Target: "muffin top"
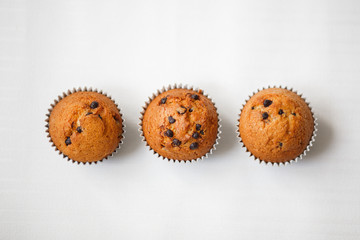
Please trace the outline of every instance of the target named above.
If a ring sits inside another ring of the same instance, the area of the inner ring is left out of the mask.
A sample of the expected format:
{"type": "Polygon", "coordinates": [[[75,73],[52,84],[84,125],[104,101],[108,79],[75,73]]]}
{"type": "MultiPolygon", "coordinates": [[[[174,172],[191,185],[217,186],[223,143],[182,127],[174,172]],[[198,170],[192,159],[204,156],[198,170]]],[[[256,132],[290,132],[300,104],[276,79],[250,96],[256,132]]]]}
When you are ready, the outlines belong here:
{"type": "Polygon", "coordinates": [[[162,93],[152,100],[148,106],[144,114],[142,124],[142,128],[144,136],[149,146],[160,155],[166,158],[176,160],[191,160],[199,158],[203,156],[210,151],[216,141],[218,130],[218,115],[215,107],[210,99],[203,95],[201,89],[197,92],[192,90],[184,89],[173,89],[162,93]]]}
{"type": "Polygon", "coordinates": [[[314,128],[314,120],[311,110],[307,104],[300,96],[293,92],[286,89],[278,88],[269,88],[256,93],[245,105],[241,113],[239,124],[239,129],[240,135],[245,146],[253,155],[263,161],[276,163],[285,162],[292,160],[299,156],[306,148],[312,136],[314,128]]]}
{"type": "Polygon", "coordinates": [[[97,92],[75,92],[60,100],[54,107],[50,114],[49,121],[49,134],[53,143],[64,155],[73,160],[79,162],[95,162],[101,160],[111,154],[118,146],[121,140],[123,131],[122,126],[122,119],[116,104],[109,98],[97,92]]]}

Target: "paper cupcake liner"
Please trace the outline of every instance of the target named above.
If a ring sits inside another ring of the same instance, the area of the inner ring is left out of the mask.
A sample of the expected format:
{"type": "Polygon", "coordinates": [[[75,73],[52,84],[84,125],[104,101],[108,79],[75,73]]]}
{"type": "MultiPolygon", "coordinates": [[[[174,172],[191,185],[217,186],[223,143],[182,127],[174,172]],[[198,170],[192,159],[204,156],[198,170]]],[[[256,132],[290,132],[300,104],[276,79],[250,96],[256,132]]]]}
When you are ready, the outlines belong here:
{"type": "Polygon", "coordinates": [[[216,110],[218,119],[218,127],[217,136],[215,142],[210,150],[204,155],[198,158],[190,160],[179,160],[167,158],[163,156],[158,153],[153,149],[150,146],[147,142],[143,133],[142,127],[143,117],[149,104],[159,95],[164,92],[174,89],[186,89],[190,90],[197,91],[200,89],[198,88],[193,88],[195,87],[179,84],[173,84],[175,85],[170,85],[167,87],[164,86],[160,91],[159,88],[155,94],[154,92],[152,96],[147,99],[149,100],[145,102],[145,106],[142,107],[143,110],[141,111],[139,127],[140,136],[145,144],[153,154],[160,158],[160,157],[169,161],[178,162],[190,163],[199,161],[209,157],[213,152],[215,149],[216,151],[216,145],[218,145],[218,142],[220,138],[221,130],[220,131],[221,126],[220,122],[221,122],[217,108],[214,102],[211,97],[203,92],[202,95],[203,95],[209,99],[213,104],[216,110]]]}
{"type": "Polygon", "coordinates": [[[97,163],[107,159],[115,154],[121,147],[125,138],[125,120],[117,103],[112,99],[110,95],[108,95],[101,90],[99,91],[96,89],[89,88],[85,87],[83,89],[79,87],[78,89],[73,88],[72,90],[69,90],[61,95],[59,95],[57,99],[55,99],[53,104],[50,104],[51,108],[48,109],[48,113],[46,115],[46,121],[45,119],[46,125],[45,124],[47,136],[49,139],[49,141],[55,149],[55,151],[58,151],[58,154],[63,156],[63,158],[67,158],[68,161],[72,161],[74,163],[78,163],[78,164],[82,163],[84,165],[88,164],[91,165],[92,163],[97,164],[97,163]],[[112,153],[108,155],[104,158],[100,160],[92,162],[83,162],[74,160],[70,158],[59,150],[53,142],[50,135],[49,130],[49,121],[51,112],[58,102],[67,96],[77,92],[96,92],[101,94],[109,98],[116,106],[119,112],[120,116],[122,120],[122,136],[120,141],[117,147],[112,153]]]}
{"type": "Polygon", "coordinates": [[[315,138],[317,134],[318,128],[317,130],[318,123],[314,113],[311,106],[309,102],[307,102],[305,98],[302,97],[302,94],[298,94],[298,92],[293,90],[293,88],[284,87],[280,86],[275,86],[271,87],[270,84],[267,88],[263,87],[262,89],[259,89],[251,95],[249,95],[248,99],[245,100],[245,104],[242,105],[239,116],[237,128],[238,137],[243,148],[245,148],[247,153],[249,153],[249,157],[253,157],[255,161],[256,161],[260,164],[265,165],[269,165],[271,164],[272,166],[276,165],[280,166],[281,165],[288,165],[297,162],[305,156],[310,151],[310,147],[312,147],[315,141],[315,138]],[[312,116],[314,120],[314,130],[313,130],[311,138],[307,146],[303,152],[298,156],[295,158],[285,162],[281,162],[277,163],[269,162],[260,159],[252,154],[246,147],[242,140],[239,128],[241,113],[243,109],[246,104],[250,99],[252,97],[257,93],[268,88],[280,88],[285,89],[291,91],[301,97],[308,106],[312,114],[312,116]]]}

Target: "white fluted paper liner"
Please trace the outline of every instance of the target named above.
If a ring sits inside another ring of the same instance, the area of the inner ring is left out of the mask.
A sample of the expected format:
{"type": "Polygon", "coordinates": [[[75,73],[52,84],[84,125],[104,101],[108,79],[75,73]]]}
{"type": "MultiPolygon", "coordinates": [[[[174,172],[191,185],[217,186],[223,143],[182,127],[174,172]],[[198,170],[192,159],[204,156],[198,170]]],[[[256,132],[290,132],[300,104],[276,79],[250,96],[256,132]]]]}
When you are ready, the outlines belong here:
{"type": "Polygon", "coordinates": [[[298,92],[293,90],[293,88],[284,87],[280,86],[268,86],[267,88],[263,87],[262,89],[257,89],[257,92],[253,92],[253,94],[249,95],[248,99],[245,100],[245,104],[243,104],[241,109],[240,112],[238,121],[237,130],[238,136],[240,140],[239,142],[241,143],[242,147],[244,147],[249,154],[249,157],[253,157],[255,161],[256,161],[260,164],[267,165],[271,164],[272,166],[276,165],[280,166],[281,165],[288,165],[297,162],[305,156],[310,151],[310,147],[312,147],[315,141],[315,138],[318,130],[317,127],[318,126],[317,119],[315,116],[311,106],[310,107],[310,103],[306,101],[306,99],[302,97],[302,94],[298,94],[298,92]],[[312,116],[314,120],[314,129],[312,133],[312,136],[307,146],[303,152],[298,156],[294,159],[284,162],[275,163],[262,160],[254,156],[246,147],[242,140],[239,128],[241,113],[243,109],[246,104],[250,99],[252,97],[257,93],[268,88],[280,88],[288,90],[293,92],[302,98],[308,106],[312,114],[312,116]]]}
{"type": "Polygon", "coordinates": [[[139,127],[140,136],[145,143],[149,150],[153,152],[154,155],[157,155],[157,157],[160,157],[169,161],[189,163],[198,161],[207,158],[212,154],[215,149],[216,151],[216,145],[218,145],[218,140],[219,142],[221,132],[220,127],[221,129],[221,123],[220,125],[221,120],[218,113],[217,108],[214,102],[210,96],[204,93],[204,91],[202,92],[202,96],[203,95],[209,99],[213,104],[216,110],[218,119],[218,128],[217,137],[211,149],[204,155],[203,156],[196,159],[188,160],[182,160],[170,159],[163,156],[162,156],[153,149],[150,146],[147,142],[143,133],[142,126],[143,117],[148,106],[157,96],[164,92],[174,89],[185,89],[192,90],[197,92],[200,88],[193,88],[195,87],[179,84],[173,84],[175,85],[170,85],[167,87],[164,86],[161,90],[157,90],[156,95],[155,93],[145,102],[145,106],[142,107],[143,110],[141,112],[139,127]]]}
{"type": "Polygon", "coordinates": [[[78,89],[73,88],[72,90],[69,90],[61,95],[59,95],[57,99],[55,99],[53,104],[50,104],[51,108],[48,109],[48,113],[46,114],[46,118],[47,117],[45,121],[46,123],[45,128],[46,126],[46,131],[48,134],[47,136],[52,144],[52,147],[55,147],[55,151],[58,151],[60,156],[61,155],[69,161],[80,164],[80,163],[84,164],[84,165],[88,163],[90,165],[93,163],[97,164],[97,163],[107,159],[115,154],[120,148],[123,143],[125,137],[124,132],[125,134],[125,120],[118,105],[111,97],[111,96],[105,93],[101,90],[99,91],[96,89],[84,87],[83,89],[79,87],[78,89]],[[120,116],[122,120],[122,136],[120,141],[117,147],[112,153],[108,155],[104,158],[100,160],[92,162],[82,162],[74,160],[63,154],[56,146],[53,142],[50,135],[49,130],[49,121],[50,115],[53,109],[58,102],[67,96],[77,92],[96,92],[101,94],[109,98],[116,106],[119,111],[120,116]]]}

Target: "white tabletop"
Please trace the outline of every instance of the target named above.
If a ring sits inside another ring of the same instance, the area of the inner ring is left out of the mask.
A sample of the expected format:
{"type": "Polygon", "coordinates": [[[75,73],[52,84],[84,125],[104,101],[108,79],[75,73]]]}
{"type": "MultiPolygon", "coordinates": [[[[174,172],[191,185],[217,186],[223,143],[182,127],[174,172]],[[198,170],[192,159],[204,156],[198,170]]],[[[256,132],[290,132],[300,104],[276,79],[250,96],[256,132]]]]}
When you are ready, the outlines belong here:
{"type": "Polygon", "coordinates": [[[1,0],[0,8],[0,239],[8,240],[107,239],[312,239],[360,239],[360,158],[358,152],[360,145],[360,95],[360,2],[355,0],[331,1],[219,1],[121,1],[57,0],[51,1],[1,0]],[[188,84],[204,89],[215,101],[222,120],[222,133],[219,147],[208,159],[190,164],[170,163],[154,156],[140,139],[137,127],[139,114],[148,96],[165,85],[174,83],[188,84]],[[240,107],[251,92],[269,85],[280,85],[292,87],[302,93],[310,101],[319,120],[319,132],[314,146],[306,158],[295,164],[279,167],[259,165],[240,147],[235,131],[240,107]],[[46,137],[44,122],[47,109],[55,97],[70,88],[90,85],[109,93],[119,104],[126,120],[126,136],[124,146],[114,157],[97,165],[85,166],[68,162],[56,153],[46,137]]]}

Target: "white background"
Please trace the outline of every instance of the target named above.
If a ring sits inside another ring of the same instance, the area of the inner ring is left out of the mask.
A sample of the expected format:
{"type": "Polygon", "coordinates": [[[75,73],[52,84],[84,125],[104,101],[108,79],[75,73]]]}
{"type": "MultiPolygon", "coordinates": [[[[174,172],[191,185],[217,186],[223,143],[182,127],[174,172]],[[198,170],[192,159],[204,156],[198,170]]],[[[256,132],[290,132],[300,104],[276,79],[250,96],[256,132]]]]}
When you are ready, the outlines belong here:
{"type": "Polygon", "coordinates": [[[25,239],[33,240],[52,239],[295,239],[360,239],[360,159],[359,155],[360,83],[360,1],[319,1],[313,0],[291,1],[113,1],[66,0],[44,1],[0,0],[0,240],[25,239]],[[204,89],[217,103],[223,126],[220,145],[210,158],[191,164],[175,164],[156,158],[142,143],[137,130],[139,113],[146,98],[162,86],[173,83],[190,84],[204,89]],[[247,96],[258,88],[274,84],[292,87],[302,93],[310,101],[319,120],[319,133],[314,147],[305,159],[291,166],[277,167],[259,165],[250,158],[240,146],[235,133],[239,110],[247,96]],[[68,162],[56,153],[46,138],[44,123],[46,111],[53,99],[67,89],[81,86],[92,86],[107,92],[120,104],[126,121],[126,138],[122,149],[111,159],[97,165],[85,166],[68,162]]]}

